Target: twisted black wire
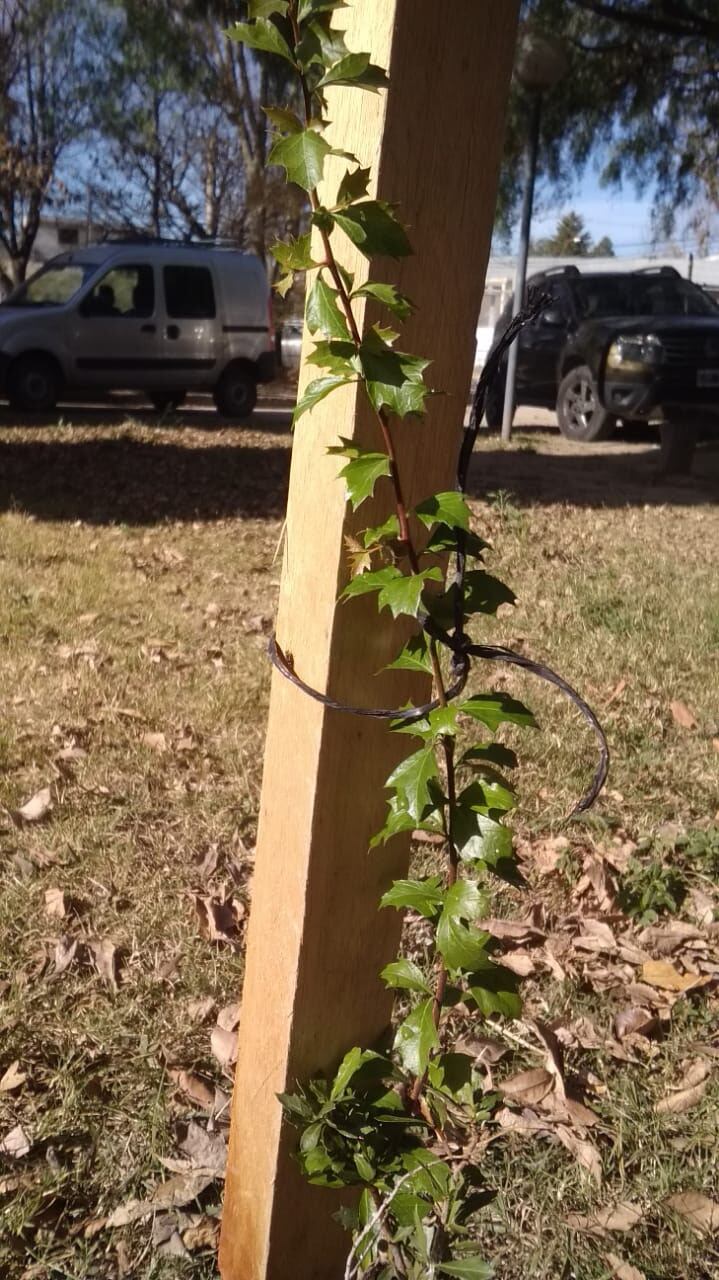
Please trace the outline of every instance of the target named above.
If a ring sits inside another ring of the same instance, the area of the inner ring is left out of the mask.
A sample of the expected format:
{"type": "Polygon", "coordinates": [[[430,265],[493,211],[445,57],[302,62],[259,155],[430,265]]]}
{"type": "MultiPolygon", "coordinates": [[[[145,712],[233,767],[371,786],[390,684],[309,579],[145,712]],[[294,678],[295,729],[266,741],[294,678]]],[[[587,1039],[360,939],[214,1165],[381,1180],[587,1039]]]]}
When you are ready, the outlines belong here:
{"type": "MultiPolygon", "coordinates": [[[[577,691],[559,674],[544,664],[505,647],[471,643],[464,630],[463,589],[466,566],[466,535],[463,529],[454,529],[456,543],[454,555],[455,614],[452,634],[446,631],[426,614],[419,619],[424,632],[451,652],[452,683],[445,696],[447,702],[461,695],[465,687],[473,658],[501,662],[518,667],[555,686],[573,703],[592,730],[598,742],[598,761],[591,784],[567,817],[571,818],[592,807],[603,787],[609,770],[609,750],[606,737],[596,715],[577,691]]],[[[487,389],[499,374],[503,358],[509,346],[523,328],[534,320],[547,303],[546,295],[530,293],[528,306],[512,320],[487,360],[476,387],[468,425],[464,430],[457,466],[457,489],[466,494],[469,467],[484,411],[487,389]]],[[[367,708],[344,703],[314,689],[297,675],[290,657],[284,653],[273,634],[269,642],[269,657],[276,669],[305,694],[329,709],[358,716],[411,723],[424,718],[441,705],[439,698],[411,708],[367,708]]]]}

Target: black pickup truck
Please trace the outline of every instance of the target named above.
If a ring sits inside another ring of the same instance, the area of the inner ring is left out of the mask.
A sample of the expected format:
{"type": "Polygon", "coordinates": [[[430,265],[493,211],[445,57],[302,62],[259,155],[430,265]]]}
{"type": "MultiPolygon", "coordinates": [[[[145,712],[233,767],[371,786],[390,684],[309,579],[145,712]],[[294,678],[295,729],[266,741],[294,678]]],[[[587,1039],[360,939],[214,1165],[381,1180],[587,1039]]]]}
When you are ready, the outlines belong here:
{"type": "MultiPolygon", "coordinates": [[[[570,440],[590,442],[609,437],[619,421],[647,421],[672,424],[689,435],[719,412],[719,306],[701,289],[669,266],[633,272],[581,272],[573,265],[533,275],[527,286],[548,296],[548,305],[520,335],[515,403],[555,408],[561,432],[570,440]]],[[[497,378],[487,398],[486,415],[490,430],[501,426],[504,391],[503,379],[497,378]]],[[[499,319],[494,340],[501,335],[511,319],[511,301],[499,319]]]]}

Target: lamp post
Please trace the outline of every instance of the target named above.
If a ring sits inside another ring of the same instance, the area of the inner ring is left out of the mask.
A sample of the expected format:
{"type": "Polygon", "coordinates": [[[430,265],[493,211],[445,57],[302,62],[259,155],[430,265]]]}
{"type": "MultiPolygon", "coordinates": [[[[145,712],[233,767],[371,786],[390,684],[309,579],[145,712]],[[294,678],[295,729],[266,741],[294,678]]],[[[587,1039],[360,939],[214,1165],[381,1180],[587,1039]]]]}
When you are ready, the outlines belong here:
{"type": "MultiPolygon", "coordinates": [[[[555,38],[534,32],[528,32],[520,38],[514,73],[517,80],[529,95],[529,122],[525,160],[525,180],[520,223],[520,233],[514,289],[513,317],[521,310],[524,300],[536,173],[543,93],[552,88],[565,74],[567,67],[566,53],[561,42],[555,38]]],[[[511,440],[519,338],[511,345],[508,353],[501,439],[507,443],[511,440]]]]}

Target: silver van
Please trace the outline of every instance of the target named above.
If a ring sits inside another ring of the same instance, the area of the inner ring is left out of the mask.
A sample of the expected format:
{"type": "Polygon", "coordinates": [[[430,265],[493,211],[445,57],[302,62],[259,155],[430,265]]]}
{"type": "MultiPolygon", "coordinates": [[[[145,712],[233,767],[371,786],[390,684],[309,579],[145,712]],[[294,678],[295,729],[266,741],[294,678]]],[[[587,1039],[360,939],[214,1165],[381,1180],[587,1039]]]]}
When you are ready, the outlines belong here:
{"type": "Polygon", "coordinates": [[[255,406],[258,383],[272,380],[277,370],[269,284],[262,263],[255,257],[221,246],[136,239],[109,241],[58,255],[0,303],[0,386],[14,408],[25,411],[50,411],[62,395],[132,389],[144,391],[159,410],[179,406],[189,390],[212,392],[219,413],[228,418],[246,418],[255,406]]]}

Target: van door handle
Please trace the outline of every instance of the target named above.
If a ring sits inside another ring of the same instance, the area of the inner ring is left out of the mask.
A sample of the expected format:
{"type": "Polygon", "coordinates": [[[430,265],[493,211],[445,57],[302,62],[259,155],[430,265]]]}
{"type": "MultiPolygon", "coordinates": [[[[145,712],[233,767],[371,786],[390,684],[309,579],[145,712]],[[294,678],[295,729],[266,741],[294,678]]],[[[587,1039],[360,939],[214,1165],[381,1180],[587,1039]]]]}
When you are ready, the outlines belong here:
{"type": "Polygon", "coordinates": [[[156,332],[156,325],[149,323],[141,325],[141,332],[150,334],[156,332]]]}
{"type": "Polygon", "coordinates": [[[165,331],[165,337],[172,340],[177,340],[180,336],[180,327],[172,323],[172,325],[168,325],[165,331]]]}

